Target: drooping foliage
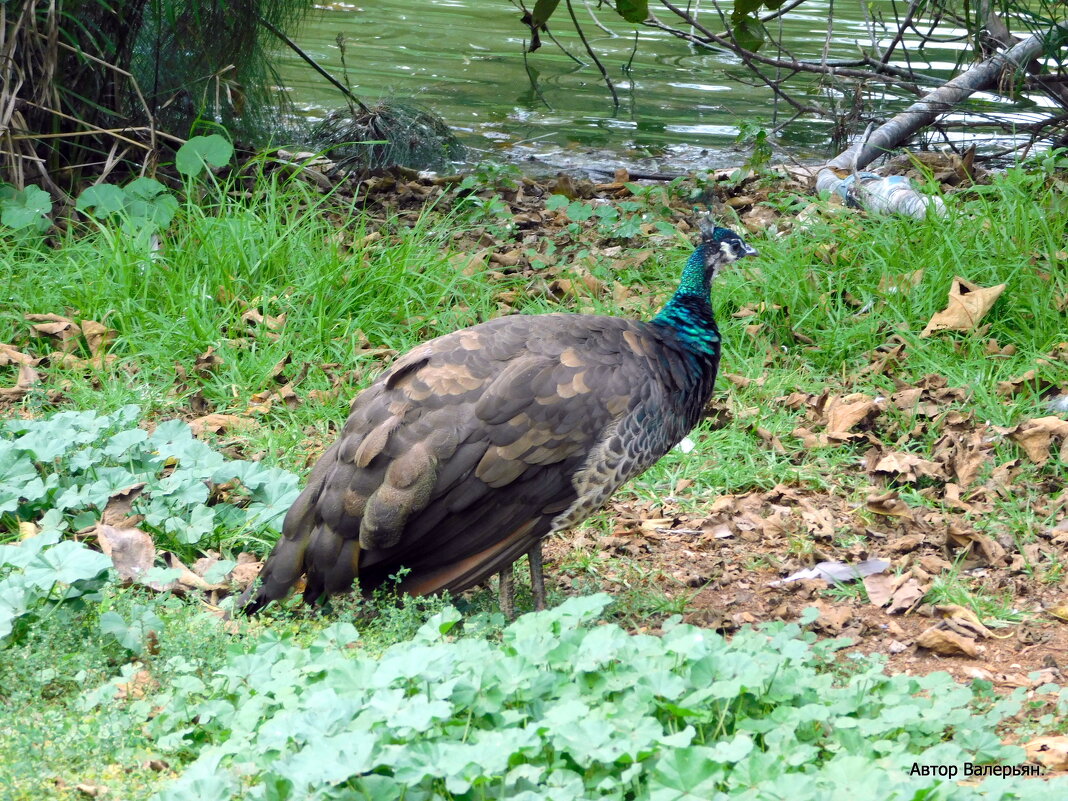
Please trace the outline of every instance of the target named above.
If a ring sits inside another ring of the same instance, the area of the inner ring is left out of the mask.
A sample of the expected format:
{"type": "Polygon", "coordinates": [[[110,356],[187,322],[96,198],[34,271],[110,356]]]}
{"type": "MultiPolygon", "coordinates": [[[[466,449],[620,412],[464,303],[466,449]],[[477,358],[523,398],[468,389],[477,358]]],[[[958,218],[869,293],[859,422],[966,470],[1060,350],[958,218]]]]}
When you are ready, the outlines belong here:
{"type": "Polygon", "coordinates": [[[269,134],[280,103],[268,55],[277,40],[272,30],[292,28],[313,5],[307,0],[69,0],[53,3],[36,0],[23,0],[5,4],[0,34],[0,178],[21,187],[30,182],[40,183],[59,196],[85,168],[107,173],[119,164],[132,162],[147,166],[168,134],[184,136],[197,119],[222,124],[240,136],[261,142],[269,134]]]}

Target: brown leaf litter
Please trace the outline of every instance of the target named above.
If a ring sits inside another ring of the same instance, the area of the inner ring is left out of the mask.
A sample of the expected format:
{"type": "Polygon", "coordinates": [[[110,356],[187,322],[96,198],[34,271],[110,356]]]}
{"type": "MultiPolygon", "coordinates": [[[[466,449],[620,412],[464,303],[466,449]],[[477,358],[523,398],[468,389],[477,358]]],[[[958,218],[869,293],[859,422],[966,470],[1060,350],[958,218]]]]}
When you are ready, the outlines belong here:
{"type": "Polygon", "coordinates": [[[102,553],[110,558],[121,580],[126,584],[137,584],[158,592],[185,594],[191,592],[205,593],[207,602],[213,605],[228,594],[242,592],[258,574],[262,563],[253,555],[243,552],[237,558],[237,563],[217,582],[208,581],[205,577],[220,561],[220,554],[214,553],[198,559],[190,569],[173,553],[158,551],[150,534],[137,527],[143,520],[143,516],[133,514],[133,505],[146,486],[143,481],[115,492],[110,497],[97,523],[79,532],[78,536],[94,538],[102,553]],[[164,567],[176,572],[176,576],[166,581],[159,581],[151,577],[150,572],[155,567],[164,567]]]}
{"type": "Polygon", "coordinates": [[[953,279],[949,292],[947,307],[933,316],[919,336],[926,337],[937,331],[949,330],[954,331],[971,331],[976,329],[982,319],[993,306],[997,299],[1006,288],[1005,284],[984,288],[958,276],[953,279]]]}

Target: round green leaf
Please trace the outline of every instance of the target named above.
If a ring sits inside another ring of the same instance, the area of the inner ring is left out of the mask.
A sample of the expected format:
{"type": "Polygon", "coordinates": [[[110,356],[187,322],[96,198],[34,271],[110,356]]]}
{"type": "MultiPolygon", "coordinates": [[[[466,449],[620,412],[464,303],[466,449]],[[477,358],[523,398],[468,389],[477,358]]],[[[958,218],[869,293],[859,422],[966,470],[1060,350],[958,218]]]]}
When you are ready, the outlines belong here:
{"type": "Polygon", "coordinates": [[[52,211],[52,198],[37,186],[31,185],[22,190],[16,190],[5,193],[0,199],[0,223],[8,227],[16,229],[35,227],[40,231],[47,230],[51,223],[46,216],[52,211]]]}
{"type": "Polygon", "coordinates": [[[79,196],[76,203],[76,210],[86,213],[96,217],[104,217],[122,210],[126,201],[126,192],[120,187],[110,184],[98,184],[87,188],[79,196]]]}
{"type": "Polygon", "coordinates": [[[221,167],[228,163],[233,155],[234,149],[232,144],[218,133],[206,136],[197,136],[190,139],[177,151],[175,165],[177,170],[183,175],[189,177],[195,177],[201,173],[205,167],[221,167]]]}

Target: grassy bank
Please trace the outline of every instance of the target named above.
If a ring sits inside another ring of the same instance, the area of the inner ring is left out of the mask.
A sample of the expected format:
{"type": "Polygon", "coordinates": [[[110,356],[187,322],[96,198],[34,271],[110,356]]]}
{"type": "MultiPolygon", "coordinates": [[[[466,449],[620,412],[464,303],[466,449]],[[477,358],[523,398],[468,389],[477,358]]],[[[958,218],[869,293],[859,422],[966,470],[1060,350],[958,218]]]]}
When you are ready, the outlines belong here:
{"type": "MultiPolygon", "coordinates": [[[[690,630],[631,640],[613,626],[590,626],[600,616],[630,628],[657,629],[670,613],[692,611],[698,593],[743,573],[778,575],[829,556],[849,561],[920,531],[917,557],[940,552],[933,532],[954,529],[1008,552],[990,571],[1060,592],[1066,551],[1045,533],[1064,516],[1062,436],[1051,432],[1044,459],[1027,425],[1048,415],[1048,396],[1067,383],[1068,209],[1060,177],[1036,170],[1010,172],[953,198],[949,217],[920,221],[869,216],[772,185],[751,184],[743,218],[759,207],[775,218],[773,227],[748,237],[762,255],[720,276],[713,298],[726,344],[718,395],[689,452],[673,451],[559,548],[550,566],[555,601],[607,587],[617,599],[606,613],[596,602],[503,631],[486,593],[464,600],[464,632],[441,603],[380,606],[377,616],[343,602],[335,618],[315,618],[291,609],[229,632],[193,598],[110,584],[34,590],[0,655],[0,754],[0,782],[16,798],[147,797],[195,764],[164,798],[394,798],[407,785],[407,798],[700,798],[790,787],[799,799],[868,788],[880,797],[1043,797],[1016,781],[970,790],[905,774],[911,761],[1013,763],[1021,755],[998,741],[1014,705],[973,707],[970,695],[939,683],[833,666],[833,648],[814,646],[794,627],[724,641],[690,630]],[[697,580],[632,548],[639,532],[710,530],[732,528],[730,566],[699,573],[697,580]],[[953,277],[1004,290],[974,331],[922,332],[946,306],[953,277]],[[502,675],[462,681],[479,662],[512,665],[516,686],[498,698],[502,675]],[[812,510],[784,527],[768,505],[812,510]],[[647,667],[661,684],[620,695],[647,667]],[[590,655],[609,642],[618,662],[611,672],[590,655]],[[564,715],[568,703],[590,710],[596,725],[564,715]],[[345,775],[311,769],[316,761],[351,766],[345,775]],[[359,718],[367,706],[393,710],[380,721],[359,718]],[[450,667],[424,674],[428,653],[450,667]],[[220,762],[248,770],[248,788],[220,762]],[[934,716],[916,697],[942,697],[934,716]],[[396,665],[394,678],[378,676],[379,665],[396,665]]],[[[187,475],[188,503],[167,503],[141,526],[188,564],[211,549],[225,558],[269,548],[277,524],[223,514],[198,490],[228,458],[300,475],[335,435],[351,397],[397,354],[426,339],[503,313],[569,310],[649,317],[673,289],[693,237],[679,225],[693,208],[693,186],[635,187],[612,198],[551,199],[544,187],[398,186],[389,198],[321,194],[300,183],[267,176],[249,192],[203,188],[156,240],[85,221],[45,236],[0,237],[0,341],[36,360],[37,381],[3,408],[7,442],[57,411],[140,412],[85,445],[98,448],[90,466],[73,451],[54,460],[3,454],[0,486],[16,499],[0,519],[0,547],[21,541],[30,522],[73,535],[101,514],[91,482],[134,478],[161,446],[122,432],[173,418],[199,422],[213,473],[187,475]],[[63,486],[87,493],[42,522],[63,486]],[[92,320],[115,334],[93,338],[92,320]]],[[[962,603],[992,625],[1013,625],[1031,614],[1013,591],[963,570],[979,549],[965,547],[922,587],[930,603],[962,603]]],[[[6,593],[31,570],[9,551],[0,575],[6,593]]],[[[1019,737],[1056,726],[1041,708],[1017,732],[1019,737]]],[[[15,385],[20,364],[0,365],[0,387],[15,385]]],[[[836,590],[846,602],[865,603],[862,586],[836,590]]],[[[898,575],[914,569],[909,552],[893,564],[898,575]]],[[[154,481],[175,467],[160,455],[154,481]]]]}

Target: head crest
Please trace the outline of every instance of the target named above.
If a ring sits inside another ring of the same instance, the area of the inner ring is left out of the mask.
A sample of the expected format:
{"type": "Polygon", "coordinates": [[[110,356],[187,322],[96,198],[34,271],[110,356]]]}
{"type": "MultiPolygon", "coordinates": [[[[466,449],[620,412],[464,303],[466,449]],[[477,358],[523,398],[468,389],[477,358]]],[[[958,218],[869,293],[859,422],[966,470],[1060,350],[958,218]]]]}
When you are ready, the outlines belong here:
{"type": "Polygon", "coordinates": [[[731,237],[738,237],[731,229],[718,226],[709,218],[703,218],[698,221],[698,227],[701,233],[702,242],[718,244],[731,237]]]}

